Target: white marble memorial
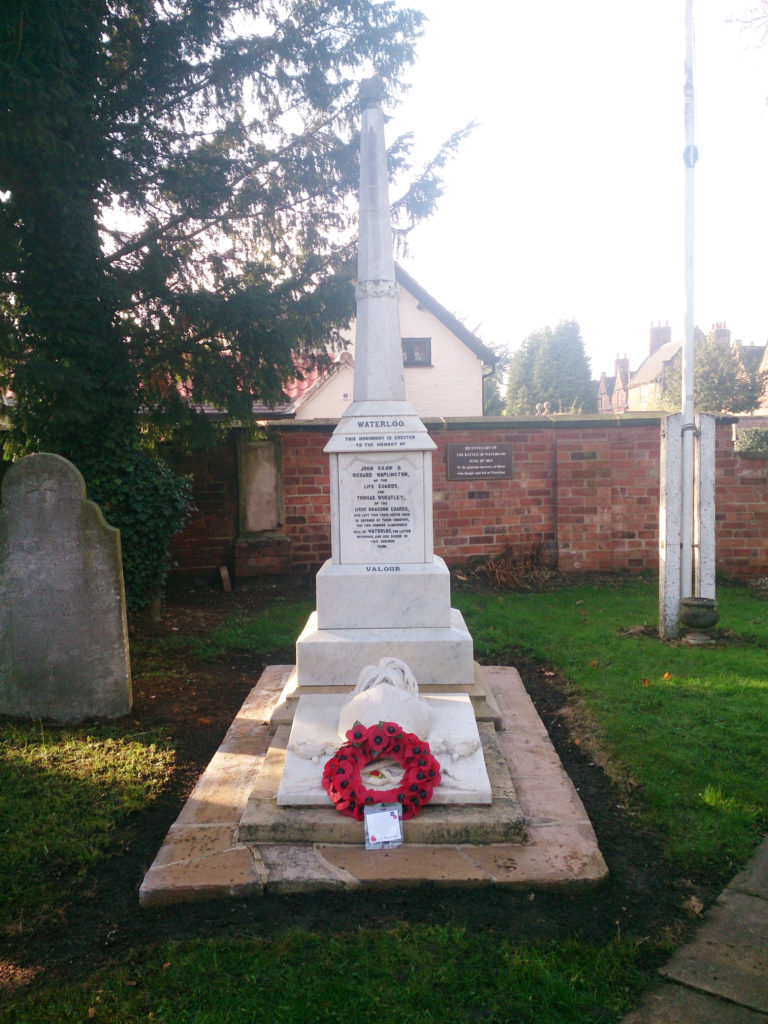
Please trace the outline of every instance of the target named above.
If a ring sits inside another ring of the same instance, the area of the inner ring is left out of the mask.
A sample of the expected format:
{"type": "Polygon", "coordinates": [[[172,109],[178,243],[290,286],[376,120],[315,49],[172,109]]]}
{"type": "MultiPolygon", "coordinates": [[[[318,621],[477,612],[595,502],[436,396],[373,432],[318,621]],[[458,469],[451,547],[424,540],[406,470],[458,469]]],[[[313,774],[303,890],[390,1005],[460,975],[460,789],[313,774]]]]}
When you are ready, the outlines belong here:
{"type": "Polygon", "coordinates": [[[359,723],[367,728],[383,722],[397,723],[404,732],[412,733],[422,740],[428,740],[431,728],[431,721],[428,706],[419,695],[417,682],[406,663],[394,658],[384,658],[375,666],[368,666],[361,674],[352,695],[343,703],[338,722],[337,735],[343,743],[349,730],[359,723]]]}
{"type": "Polygon", "coordinates": [[[472,639],[459,612],[450,607],[449,571],[433,550],[431,453],[436,447],[412,406],[406,401],[392,241],[380,82],[375,78],[364,84],[361,146],[356,355],[353,402],[346,411],[325,449],[330,458],[332,555],[317,575],[317,607],[297,643],[297,687],[353,685],[363,667],[388,655],[407,661],[421,684],[470,686],[474,679],[472,639]]]}
{"type": "MultiPolygon", "coordinates": [[[[422,698],[428,706],[431,726],[428,741],[432,753],[440,762],[441,780],[430,801],[434,805],[491,803],[491,787],[486,769],[479,735],[470,699],[466,693],[431,694],[422,698]]],[[[301,697],[295,714],[283,771],[277,794],[277,803],[281,806],[331,806],[327,794],[321,785],[324,763],[342,743],[338,736],[338,723],[342,707],[349,698],[348,693],[333,694],[309,694],[301,697]]],[[[400,770],[398,764],[393,761],[393,771],[400,770]]]]}
{"type": "Polygon", "coordinates": [[[451,627],[367,628],[320,629],[317,625],[317,611],[311,615],[297,643],[297,682],[300,687],[332,685],[352,686],[363,666],[394,655],[409,663],[422,685],[467,686],[472,684],[474,677],[471,636],[461,615],[456,609],[450,609],[451,627]]]}
{"type": "Polygon", "coordinates": [[[431,509],[426,506],[424,492],[426,484],[425,461],[427,452],[378,452],[362,455],[343,453],[334,461],[337,472],[332,484],[338,491],[339,514],[337,527],[339,560],[341,564],[369,564],[378,562],[423,564],[432,554],[431,529],[427,530],[427,519],[431,527],[431,509]]]}

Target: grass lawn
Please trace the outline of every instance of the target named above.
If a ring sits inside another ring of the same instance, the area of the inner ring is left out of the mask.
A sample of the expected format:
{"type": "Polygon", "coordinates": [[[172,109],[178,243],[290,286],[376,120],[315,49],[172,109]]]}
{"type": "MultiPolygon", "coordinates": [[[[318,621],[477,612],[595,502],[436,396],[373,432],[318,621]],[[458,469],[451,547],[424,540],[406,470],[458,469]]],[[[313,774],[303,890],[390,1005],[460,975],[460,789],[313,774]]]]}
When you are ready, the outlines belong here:
{"type": "Polygon", "coordinates": [[[122,823],[130,816],[146,808],[163,787],[173,766],[174,752],[152,735],[134,736],[114,726],[80,729],[0,720],[0,930],[13,931],[31,920],[38,924],[55,916],[82,884],[91,866],[114,853],[122,823]]]}
{"type": "Polygon", "coordinates": [[[592,752],[631,791],[633,807],[668,837],[670,855],[687,871],[727,875],[750,855],[768,819],[768,602],[756,600],[745,588],[732,585],[718,589],[722,641],[712,648],[663,643],[636,627],[657,624],[658,602],[655,577],[597,587],[585,586],[544,594],[462,596],[457,598],[474,638],[477,659],[488,664],[513,664],[516,651],[552,666],[568,680],[581,712],[574,723],[581,727],[592,752]]]}
{"type": "Polygon", "coordinates": [[[293,932],[277,941],[192,942],[151,951],[95,977],[89,984],[42,992],[18,1004],[14,1024],[39,1024],[43,1021],[71,1024],[89,1019],[132,1024],[149,1020],[177,1024],[338,1024],[349,1021],[389,1020],[401,1024],[583,1024],[620,1019],[623,1010],[635,1000],[647,981],[634,943],[615,941],[598,948],[572,943],[547,946],[515,946],[493,933],[468,935],[464,930],[448,925],[441,927],[402,927],[384,932],[362,931],[339,938],[293,932]]]}
{"type": "MultiPolygon", "coordinates": [[[[708,649],[663,643],[641,627],[657,622],[656,579],[632,578],[541,593],[453,594],[473,634],[477,659],[490,664],[514,664],[522,655],[567,680],[572,733],[617,781],[634,818],[659,830],[680,870],[720,884],[752,853],[768,822],[768,603],[735,584],[719,587],[721,643],[708,649]]],[[[618,1021],[635,1003],[654,965],[669,952],[669,935],[606,935],[603,943],[512,941],[502,927],[477,932],[450,921],[324,934],[298,930],[275,938],[227,937],[150,945],[105,965],[84,982],[35,986],[0,1001],[0,1021],[167,1021],[176,1024],[218,1022],[330,1022],[383,1017],[400,1022],[523,1022],[575,1024],[618,1021]]],[[[164,785],[172,763],[173,747],[159,736],[120,734],[119,728],[43,730],[0,721],[0,880],[4,926],[46,916],[46,908],[66,905],[98,860],[119,855],[121,822],[147,808],[164,785]]],[[[307,603],[280,602],[252,619],[239,614],[199,637],[157,641],[155,658],[189,656],[216,661],[238,650],[257,650],[265,661],[289,649],[307,614],[307,603]]]]}

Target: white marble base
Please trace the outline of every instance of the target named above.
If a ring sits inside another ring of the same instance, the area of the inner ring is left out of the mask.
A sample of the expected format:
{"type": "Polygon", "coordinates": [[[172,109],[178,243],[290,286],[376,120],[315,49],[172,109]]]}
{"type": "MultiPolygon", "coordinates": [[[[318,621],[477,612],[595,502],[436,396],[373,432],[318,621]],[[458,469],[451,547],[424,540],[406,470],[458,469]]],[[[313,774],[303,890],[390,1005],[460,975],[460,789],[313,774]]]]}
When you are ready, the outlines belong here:
{"type": "MultiPolygon", "coordinates": [[[[424,698],[429,707],[431,726],[428,742],[431,750],[440,763],[442,780],[434,792],[431,803],[435,805],[468,804],[490,805],[491,801],[491,788],[472,706],[468,694],[433,694],[424,698]],[[454,757],[454,752],[465,756],[454,757]]],[[[283,771],[277,794],[277,803],[281,806],[327,806],[330,800],[321,783],[324,763],[341,744],[337,734],[339,714],[348,694],[315,694],[301,696],[296,709],[283,771]]]]}
{"type": "Polygon", "coordinates": [[[316,578],[317,600],[317,624],[319,629],[359,629],[436,627],[451,628],[450,573],[443,560],[436,555],[430,563],[406,564],[340,565],[328,560],[319,571],[316,578]]]}
{"type": "Polygon", "coordinates": [[[411,669],[419,685],[471,686],[474,680],[473,641],[459,610],[451,609],[450,626],[413,628],[360,628],[319,629],[317,623],[317,612],[313,612],[296,644],[296,665],[299,686],[355,685],[362,669],[369,665],[376,665],[384,657],[395,657],[405,662],[411,669]]]}

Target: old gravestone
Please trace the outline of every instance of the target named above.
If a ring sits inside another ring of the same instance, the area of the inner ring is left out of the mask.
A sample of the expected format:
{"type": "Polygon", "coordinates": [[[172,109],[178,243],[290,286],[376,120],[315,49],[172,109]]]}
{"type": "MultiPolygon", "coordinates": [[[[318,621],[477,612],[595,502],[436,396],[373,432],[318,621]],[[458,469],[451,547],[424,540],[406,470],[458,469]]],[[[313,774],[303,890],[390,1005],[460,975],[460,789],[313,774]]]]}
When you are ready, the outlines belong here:
{"type": "Polygon", "coordinates": [[[91,717],[116,717],[129,712],[132,702],[129,654],[119,531],[106,523],[98,506],[87,500],[84,480],[74,465],[56,454],[37,454],[26,457],[9,468],[3,480],[0,510],[0,714],[75,722],[91,717]]]}

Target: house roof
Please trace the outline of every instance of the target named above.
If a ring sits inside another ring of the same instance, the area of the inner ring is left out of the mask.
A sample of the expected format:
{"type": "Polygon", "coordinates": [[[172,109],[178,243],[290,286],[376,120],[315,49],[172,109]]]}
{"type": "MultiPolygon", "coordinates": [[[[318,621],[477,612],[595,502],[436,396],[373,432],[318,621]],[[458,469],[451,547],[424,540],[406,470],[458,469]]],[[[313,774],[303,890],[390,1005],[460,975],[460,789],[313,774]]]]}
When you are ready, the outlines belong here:
{"type": "Polygon", "coordinates": [[[306,401],[322,387],[327,380],[344,366],[354,367],[354,358],[350,352],[344,350],[335,354],[332,364],[323,370],[315,365],[309,370],[303,370],[303,381],[294,380],[286,384],[283,389],[289,398],[288,409],[294,412],[306,401]]]}
{"type": "MultiPolygon", "coordinates": [[[[645,360],[630,378],[630,386],[634,387],[652,382],[661,378],[665,364],[669,364],[677,355],[682,348],[682,341],[671,341],[664,344],[645,360]]],[[[766,359],[765,353],[768,352],[768,346],[743,345],[741,349],[743,366],[750,372],[758,368],[766,359]]],[[[705,336],[697,327],[694,334],[696,343],[705,336]]]]}
{"type": "MultiPolygon", "coordinates": [[[[350,352],[344,351],[336,354],[330,367],[323,370],[317,367],[301,368],[302,381],[296,378],[282,386],[287,400],[271,409],[258,402],[253,402],[253,412],[261,418],[291,418],[302,404],[323,387],[327,380],[344,365],[354,367],[354,360],[350,352]]],[[[395,264],[396,282],[417,299],[419,306],[432,314],[482,361],[483,365],[494,366],[498,360],[495,353],[424,289],[399,264],[395,264]]]]}
{"type": "Polygon", "coordinates": [[[460,321],[436,300],[396,262],[395,267],[396,280],[417,299],[421,307],[432,313],[436,318],[468,347],[486,365],[494,366],[498,360],[497,355],[473,333],[466,328],[460,321]]]}
{"type": "Polygon", "coordinates": [[[670,341],[661,346],[645,360],[630,378],[630,386],[634,387],[650,383],[657,380],[661,377],[664,367],[675,357],[682,347],[682,343],[678,341],[670,341]]]}

